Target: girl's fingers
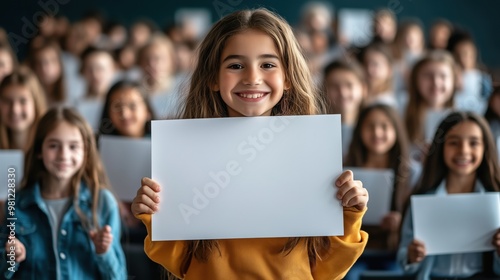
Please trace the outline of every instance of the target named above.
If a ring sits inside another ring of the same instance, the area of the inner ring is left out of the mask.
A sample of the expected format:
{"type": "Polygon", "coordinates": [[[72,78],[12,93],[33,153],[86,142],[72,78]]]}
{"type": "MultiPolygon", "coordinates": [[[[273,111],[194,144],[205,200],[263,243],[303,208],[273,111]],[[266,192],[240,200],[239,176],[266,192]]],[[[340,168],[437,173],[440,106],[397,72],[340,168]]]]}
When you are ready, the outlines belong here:
{"type": "Polygon", "coordinates": [[[160,192],[160,185],[150,178],[146,177],[143,177],[141,180],[141,186],[147,186],[153,190],[155,192],[160,192]]]}
{"type": "Polygon", "coordinates": [[[353,174],[351,170],[346,170],[337,178],[336,182],[336,186],[339,187],[340,187],[346,183],[346,182],[354,180],[353,179],[353,174]]]}
{"type": "Polygon", "coordinates": [[[131,210],[134,215],[143,214],[143,213],[152,214],[156,211],[158,210],[158,204],[155,202],[148,196],[144,194],[142,194],[135,197],[131,207],[131,210]]]}

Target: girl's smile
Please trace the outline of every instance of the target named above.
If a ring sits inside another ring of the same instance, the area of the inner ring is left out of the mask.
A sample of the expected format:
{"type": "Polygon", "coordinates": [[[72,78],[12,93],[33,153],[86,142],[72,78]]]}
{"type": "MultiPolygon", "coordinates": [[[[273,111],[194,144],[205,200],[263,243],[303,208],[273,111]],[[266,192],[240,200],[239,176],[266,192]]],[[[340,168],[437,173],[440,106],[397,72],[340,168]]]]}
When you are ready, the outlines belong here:
{"type": "Polygon", "coordinates": [[[451,173],[455,175],[473,175],[483,160],[484,149],[482,132],[480,127],[472,121],[466,121],[458,124],[449,131],[445,138],[444,149],[444,160],[451,173]]]}
{"type": "Polygon", "coordinates": [[[250,29],[231,36],[227,41],[221,56],[221,66],[219,71],[218,80],[212,88],[213,91],[218,91],[228,108],[228,112],[229,116],[253,116],[270,115],[272,109],[281,99],[286,87],[284,70],[275,44],[271,37],[265,33],[257,30],[250,29]]]}

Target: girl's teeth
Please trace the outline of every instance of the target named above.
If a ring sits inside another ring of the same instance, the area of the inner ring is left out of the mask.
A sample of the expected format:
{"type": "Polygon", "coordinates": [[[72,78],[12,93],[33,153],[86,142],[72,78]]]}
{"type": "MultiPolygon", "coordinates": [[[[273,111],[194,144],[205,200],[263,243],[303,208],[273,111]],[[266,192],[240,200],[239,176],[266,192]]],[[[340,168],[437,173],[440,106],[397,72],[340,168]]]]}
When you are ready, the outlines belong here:
{"type": "Polygon", "coordinates": [[[244,98],[249,98],[253,99],[262,97],[263,95],[264,97],[264,93],[247,94],[242,93],[239,94],[239,95],[244,98]]]}

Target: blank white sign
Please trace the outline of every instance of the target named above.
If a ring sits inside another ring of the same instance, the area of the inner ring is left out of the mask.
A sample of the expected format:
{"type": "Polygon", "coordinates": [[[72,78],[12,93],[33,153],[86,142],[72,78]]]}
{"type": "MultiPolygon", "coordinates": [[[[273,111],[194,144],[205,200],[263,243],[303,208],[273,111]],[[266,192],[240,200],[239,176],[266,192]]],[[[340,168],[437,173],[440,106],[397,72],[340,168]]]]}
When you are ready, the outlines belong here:
{"type": "Polygon", "coordinates": [[[23,151],[19,150],[0,150],[0,186],[5,186],[0,192],[0,200],[4,200],[7,198],[8,190],[7,191],[8,184],[13,182],[16,184],[16,188],[19,188],[21,181],[23,177],[24,161],[24,155],[23,151]],[[8,179],[14,179],[14,181],[10,180],[8,179]],[[14,175],[8,175],[12,173],[14,175]]]}
{"type": "Polygon", "coordinates": [[[466,194],[432,195],[412,195],[411,200],[414,230],[414,236],[416,240],[424,241],[427,255],[480,252],[493,250],[492,239],[495,233],[500,227],[500,206],[499,201],[500,197],[500,193],[470,193],[466,194]]]}
{"type": "Polygon", "coordinates": [[[102,135],[99,140],[100,152],[103,163],[113,189],[120,200],[127,201],[132,201],[141,185],[141,179],[144,177],[151,177],[151,140],[147,138],[136,139],[119,136],[114,136],[102,135]]]}
{"type": "Polygon", "coordinates": [[[394,178],[394,172],[390,169],[372,169],[360,168],[346,167],[343,169],[353,171],[354,179],[362,181],[364,189],[365,187],[369,194],[368,209],[364,216],[362,221],[364,225],[380,225],[384,216],[389,213],[391,204],[394,178]]]}
{"type": "Polygon", "coordinates": [[[320,115],[315,116],[259,117],[152,121],[152,178],[162,186],[160,210],[152,216],[152,240],[186,240],[240,238],[343,235],[343,209],[336,195],[335,181],[342,171],[340,115],[320,115]]]}

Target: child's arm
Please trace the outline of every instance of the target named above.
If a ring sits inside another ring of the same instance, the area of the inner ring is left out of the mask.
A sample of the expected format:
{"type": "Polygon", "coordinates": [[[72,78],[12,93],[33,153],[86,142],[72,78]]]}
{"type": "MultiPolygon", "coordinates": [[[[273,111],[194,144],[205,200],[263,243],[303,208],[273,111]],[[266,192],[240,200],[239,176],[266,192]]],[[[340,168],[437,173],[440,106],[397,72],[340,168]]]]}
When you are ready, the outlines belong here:
{"type": "Polygon", "coordinates": [[[100,192],[100,212],[99,221],[102,226],[97,232],[90,233],[90,236],[95,246],[95,256],[97,265],[100,272],[104,279],[114,279],[118,280],[123,279],[127,279],[126,264],[125,257],[120,242],[120,233],[121,229],[119,208],[117,202],[111,193],[105,189],[100,192]]]}
{"type": "Polygon", "coordinates": [[[313,279],[342,279],[350,268],[356,261],[362,253],[366,245],[368,238],[368,234],[360,230],[362,218],[367,209],[368,195],[367,191],[362,186],[362,182],[353,180],[353,175],[351,171],[345,171],[337,180],[336,185],[338,188],[337,197],[341,200],[344,207],[344,236],[334,236],[330,237],[331,246],[326,255],[322,257],[322,260],[318,260],[316,266],[312,268],[313,279]]]}
{"type": "Polygon", "coordinates": [[[401,232],[401,239],[397,255],[397,259],[401,266],[405,272],[411,274],[416,273],[420,269],[422,261],[425,257],[425,245],[421,242],[414,239],[413,232],[412,216],[411,211],[411,207],[409,207],[406,212],[403,222],[401,232]]]}
{"type": "Polygon", "coordinates": [[[150,259],[160,264],[171,273],[180,278],[182,277],[180,269],[183,258],[185,254],[185,241],[152,241],[151,235],[152,231],[151,224],[151,214],[154,214],[158,210],[160,186],[156,182],[149,178],[143,178],[141,181],[141,187],[138,191],[136,196],[133,201],[131,208],[133,214],[145,224],[148,234],[144,242],[144,250],[150,259]]]}

